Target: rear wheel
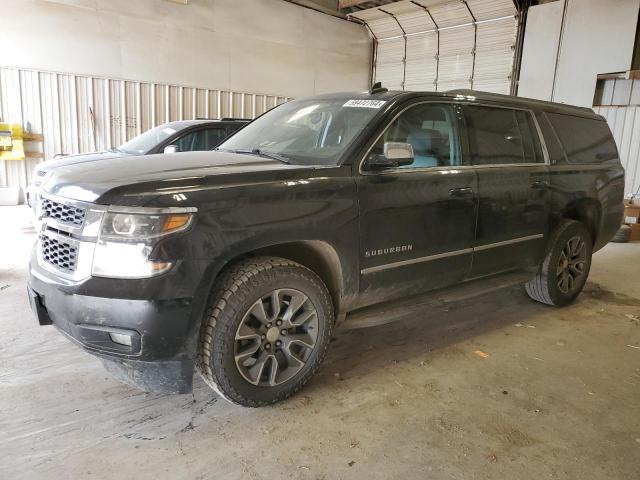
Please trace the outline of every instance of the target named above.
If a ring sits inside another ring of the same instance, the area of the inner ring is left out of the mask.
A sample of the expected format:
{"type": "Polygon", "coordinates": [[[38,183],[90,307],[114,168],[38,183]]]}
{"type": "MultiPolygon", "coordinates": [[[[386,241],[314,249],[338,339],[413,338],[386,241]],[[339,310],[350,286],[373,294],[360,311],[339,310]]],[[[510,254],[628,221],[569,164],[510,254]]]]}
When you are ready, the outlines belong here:
{"type": "Polygon", "coordinates": [[[592,242],[590,234],[584,224],[573,220],[564,220],[552,234],[549,249],[537,275],[524,286],[530,298],[549,305],[560,306],[572,303],[582,290],[586,282],[590,268],[592,252],[592,242]]]}
{"type": "Polygon", "coordinates": [[[318,369],[326,353],[333,325],[333,309],[328,291],[317,275],[301,265],[285,259],[273,257],[260,257],[239,262],[228,269],[223,275],[214,293],[201,330],[197,367],[206,382],[229,401],[245,406],[256,407],[283,400],[298,391],[318,369]]]}

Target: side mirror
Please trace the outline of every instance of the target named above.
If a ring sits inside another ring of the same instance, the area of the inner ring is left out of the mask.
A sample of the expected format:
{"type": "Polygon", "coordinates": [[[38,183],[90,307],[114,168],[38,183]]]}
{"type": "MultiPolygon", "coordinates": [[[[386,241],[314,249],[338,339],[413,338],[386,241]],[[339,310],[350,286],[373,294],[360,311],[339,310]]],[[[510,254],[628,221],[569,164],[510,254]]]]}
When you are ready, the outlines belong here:
{"type": "Polygon", "coordinates": [[[168,145],[164,148],[163,153],[175,153],[180,151],[179,146],[174,144],[170,144],[172,145],[168,145]]]}
{"type": "Polygon", "coordinates": [[[411,144],[402,142],[384,142],[383,154],[371,155],[367,161],[367,166],[377,170],[397,167],[413,163],[414,159],[414,152],[411,144]]]}

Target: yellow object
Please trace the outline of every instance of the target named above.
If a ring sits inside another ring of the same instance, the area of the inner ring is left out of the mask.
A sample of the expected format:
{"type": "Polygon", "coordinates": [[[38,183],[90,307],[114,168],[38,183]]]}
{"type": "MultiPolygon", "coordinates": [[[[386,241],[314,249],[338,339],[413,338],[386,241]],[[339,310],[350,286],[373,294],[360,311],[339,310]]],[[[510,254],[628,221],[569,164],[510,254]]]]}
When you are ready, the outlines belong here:
{"type": "Polygon", "coordinates": [[[0,160],[24,160],[25,156],[22,125],[16,124],[0,123],[0,160]]]}
{"type": "Polygon", "coordinates": [[[162,232],[165,233],[178,229],[184,226],[190,221],[191,215],[189,214],[173,214],[168,216],[166,221],[162,229],[162,232]]]}

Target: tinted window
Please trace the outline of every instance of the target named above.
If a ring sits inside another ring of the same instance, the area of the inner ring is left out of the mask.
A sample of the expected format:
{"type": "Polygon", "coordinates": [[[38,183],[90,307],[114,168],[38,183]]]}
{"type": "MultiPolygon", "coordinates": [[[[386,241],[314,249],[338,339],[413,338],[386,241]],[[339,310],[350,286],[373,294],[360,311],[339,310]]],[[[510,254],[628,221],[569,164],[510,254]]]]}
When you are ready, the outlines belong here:
{"type": "Polygon", "coordinates": [[[227,137],[227,133],[225,128],[212,128],[205,130],[205,137],[204,144],[202,150],[210,150],[216,147],[227,137]]]}
{"type": "Polygon", "coordinates": [[[544,113],[537,113],[536,117],[544,138],[551,164],[562,163],[566,162],[566,158],[564,152],[556,134],[544,113]]]}
{"type": "Polygon", "coordinates": [[[414,153],[414,163],[400,167],[404,169],[460,165],[460,157],[456,132],[454,112],[450,106],[434,104],[421,104],[410,108],[401,114],[385,131],[383,135],[371,151],[374,154],[383,154],[384,142],[400,142],[412,144],[414,153]]]}
{"type": "Polygon", "coordinates": [[[524,160],[527,163],[544,163],[544,158],[540,144],[540,140],[537,128],[535,126],[533,117],[530,112],[520,111],[516,111],[516,116],[523,140],[524,152],[525,157],[524,160]]]}
{"type": "Polygon", "coordinates": [[[178,147],[178,151],[183,152],[197,150],[201,150],[200,145],[204,145],[205,137],[205,130],[199,130],[190,132],[175,140],[171,143],[178,147]]]}
{"type": "Polygon", "coordinates": [[[616,158],[618,157],[616,146],[606,122],[602,120],[552,113],[546,113],[555,130],[566,153],[569,163],[596,163],[616,158]]]}
{"type": "Polygon", "coordinates": [[[543,162],[542,155],[536,138],[532,134],[532,123],[528,112],[512,110],[505,108],[497,108],[478,106],[466,106],[465,111],[465,118],[468,132],[472,161],[473,165],[508,164],[543,162]]]}

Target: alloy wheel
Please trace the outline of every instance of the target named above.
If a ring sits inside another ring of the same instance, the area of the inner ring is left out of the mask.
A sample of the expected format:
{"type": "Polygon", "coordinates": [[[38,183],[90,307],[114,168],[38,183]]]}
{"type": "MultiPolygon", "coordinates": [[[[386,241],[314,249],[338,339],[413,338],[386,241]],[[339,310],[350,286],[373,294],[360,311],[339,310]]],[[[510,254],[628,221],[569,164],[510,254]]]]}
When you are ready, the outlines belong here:
{"type": "Polygon", "coordinates": [[[573,291],[579,285],[581,280],[585,273],[586,259],[586,247],[583,239],[577,235],[568,240],[559,256],[556,273],[558,287],[562,293],[567,294],[573,291]]]}
{"type": "Polygon", "coordinates": [[[315,347],[318,333],[318,316],[315,306],[305,294],[295,289],[277,289],[257,300],[244,315],[237,329],[235,337],[234,355],[236,366],[244,379],[254,385],[261,387],[271,387],[279,385],[294,377],[305,365],[315,347]]]}

